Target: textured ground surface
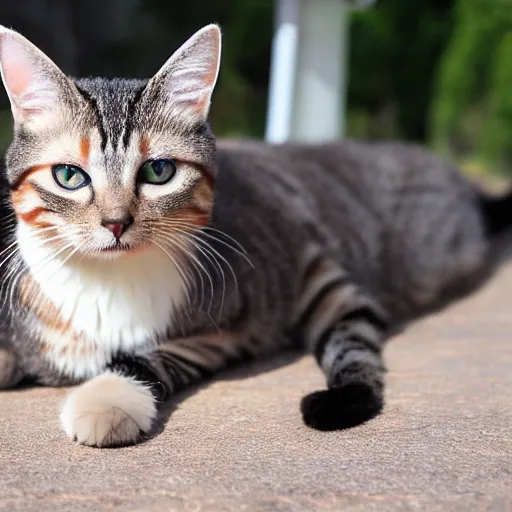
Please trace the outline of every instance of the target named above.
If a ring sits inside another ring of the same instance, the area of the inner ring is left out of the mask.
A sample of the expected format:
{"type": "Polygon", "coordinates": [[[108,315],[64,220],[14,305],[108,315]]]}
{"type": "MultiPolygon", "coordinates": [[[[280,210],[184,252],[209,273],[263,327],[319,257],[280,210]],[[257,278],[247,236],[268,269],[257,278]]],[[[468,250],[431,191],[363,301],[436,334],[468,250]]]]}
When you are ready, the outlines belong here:
{"type": "Polygon", "coordinates": [[[305,510],[382,511],[418,510],[439,511],[512,510],[512,266],[507,268],[476,296],[414,327],[387,347],[389,371],[386,413],[367,425],[346,432],[319,433],[302,426],[298,411],[300,396],[323,385],[322,377],[310,358],[294,359],[288,357],[276,364],[233,373],[176,401],[167,411],[167,422],[162,432],[147,443],[126,449],[97,450],[73,444],[59,431],[57,411],[65,390],[33,389],[0,394],[0,511],[170,511],[174,510],[271,511],[305,510]]]}

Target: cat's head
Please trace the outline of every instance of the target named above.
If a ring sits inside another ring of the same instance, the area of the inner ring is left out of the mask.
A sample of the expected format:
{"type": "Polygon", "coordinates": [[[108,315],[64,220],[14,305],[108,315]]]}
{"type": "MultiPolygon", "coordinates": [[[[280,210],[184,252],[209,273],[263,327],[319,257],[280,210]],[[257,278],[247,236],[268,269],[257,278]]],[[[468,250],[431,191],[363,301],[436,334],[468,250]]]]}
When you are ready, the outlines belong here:
{"type": "Polygon", "coordinates": [[[2,77],[11,105],[14,121],[14,139],[6,154],[7,178],[11,188],[11,198],[17,221],[17,235],[29,251],[31,245],[46,246],[52,253],[73,251],[85,259],[124,258],[150,247],[170,247],[170,237],[199,229],[206,224],[212,209],[214,175],[215,141],[207,123],[207,116],[219,66],[220,54],[220,30],[211,24],[199,31],[174,53],[158,72],[148,81],[113,79],[73,79],[66,76],[42,51],[16,32],[0,26],[0,61],[2,77]]]}

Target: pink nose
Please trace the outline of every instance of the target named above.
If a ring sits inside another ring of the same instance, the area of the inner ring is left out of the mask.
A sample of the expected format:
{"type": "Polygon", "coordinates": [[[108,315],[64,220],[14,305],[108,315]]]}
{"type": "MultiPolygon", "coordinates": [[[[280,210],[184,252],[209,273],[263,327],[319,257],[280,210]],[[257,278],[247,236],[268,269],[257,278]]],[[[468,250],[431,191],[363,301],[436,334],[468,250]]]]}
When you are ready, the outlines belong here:
{"type": "Polygon", "coordinates": [[[112,232],[116,239],[119,239],[122,235],[126,229],[125,225],[121,223],[106,223],[104,226],[112,232]]]}
{"type": "Polygon", "coordinates": [[[129,216],[129,218],[117,220],[106,220],[102,222],[103,226],[112,232],[116,239],[119,240],[123,234],[133,222],[133,218],[129,216]]]}

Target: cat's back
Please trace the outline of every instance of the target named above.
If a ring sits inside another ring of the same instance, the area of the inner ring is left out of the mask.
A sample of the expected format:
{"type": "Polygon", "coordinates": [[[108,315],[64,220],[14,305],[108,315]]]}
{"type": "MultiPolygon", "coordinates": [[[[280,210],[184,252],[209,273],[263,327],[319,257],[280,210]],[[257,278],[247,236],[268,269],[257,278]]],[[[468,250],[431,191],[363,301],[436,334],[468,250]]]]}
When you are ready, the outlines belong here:
{"type": "Polygon", "coordinates": [[[219,146],[219,176],[221,184],[228,182],[233,198],[239,192],[260,199],[253,204],[273,209],[274,217],[293,227],[297,219],[311,221],[318,226],[318,231],[326,235],[325,244],[330,254],[360,282],[380,295],[404,298],[403,308],[392,301],[405,317],[410,309],[422,310],[430,306],[446,287],[458,286],[459,281],[475,273],[483,262],[486,244],[476,188],[451,166],[433,153],[418,146],[395,142],[373,143],[349,140],[337,143],[314,145],[289,144],[272,146],[256,142],[222,142],[219,146]]]}
{"type": "Polygon", "coordinates": [[[345,224],[353,219],[363,228],[372,223],[372,218],[381,225],[389,221],[395,229],[402,219],[411,215],[419,215],[418,222],[432,218],[433,212],[447,209],[454,213],[467,209],[478,194],[474,186],[452,166],[433,153],[419,146],[398,142],[372,142],[349,140],[323,144],[294,144],[272,145],[254,141],[220,141],[218,148],[219,178],[234,184],[233,190],[242,190],[245,185],[267,197],[286,200],[299,195],[329,225],[340,225],[340,214],[345,224]],[[367,217],[364,223],[360,215],[367,217]]]}
{"type": "Polygon", "coordinates": [[[222,172],[237,173],[249,178],[255,172],[262,171],[282,177],[292,177],[297,180],[320,188],[331,185],[333,180],[357,193],[358,190],[365,193],[366,198],[383,198],[383,192],[396,193],[407,193],[407,187],[420,186],[436,187],[438,191],[451,192],[471,192],[471,188],[455,169],[438,156],[423,147],[403,142],[374,142],[350,140],[320,144],[303,144],[289,143],[278,145],[267,144],[259,141],[221,140],[218,144],[218,154],[219,166],[222,172]]]}

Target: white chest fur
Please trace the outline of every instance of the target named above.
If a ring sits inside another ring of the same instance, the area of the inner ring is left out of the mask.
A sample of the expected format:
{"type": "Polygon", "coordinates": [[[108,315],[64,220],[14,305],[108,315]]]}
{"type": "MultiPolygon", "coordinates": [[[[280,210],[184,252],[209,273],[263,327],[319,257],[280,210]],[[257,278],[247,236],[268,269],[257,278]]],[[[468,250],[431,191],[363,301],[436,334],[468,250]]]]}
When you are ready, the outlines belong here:
{"type": "Polygon", "coordinates": [[[172,321],[175,310],[184,303],[186,297],[185,286],[175,265],[165,253],[157,248],[151,248],[108,261],[86,260],[78,256],[71,258],[63,264],[63,258],[52,259],[49,251],[33,240],[28,229],[20,225],[18,231],[18,241],[23,256],[30,269],[32,279],[38,284],[43,295],[59,313],[59,321],[69,327],[64,331],[41,324],[40,331],[47,348],[46,354],[60,370],[77,378],[86,378],[96,375],[117,351],[143,350],[151,346],[157,334],[164,333],[172,321]]]}

